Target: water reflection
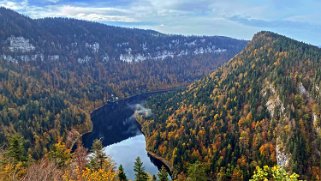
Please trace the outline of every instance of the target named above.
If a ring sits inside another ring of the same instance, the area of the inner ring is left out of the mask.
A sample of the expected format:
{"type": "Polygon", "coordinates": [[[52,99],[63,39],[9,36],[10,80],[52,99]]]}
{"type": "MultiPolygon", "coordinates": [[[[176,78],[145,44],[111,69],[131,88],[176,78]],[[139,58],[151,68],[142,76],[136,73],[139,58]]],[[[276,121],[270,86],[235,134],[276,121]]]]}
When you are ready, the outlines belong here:
{"type": "Polygon", "coordinates": [[[104,148],[105,153],[110,156],[115,162],[118,168],[119,165],[122,164],[124,168],[126,174],[128,178],[133,180],[135,177],[134,171],[133,171],[135,159],[139,156],[140,157],[142,161],[146,171],[147,171],[152,175],[156,175],[158,171],[158,169],[151,161],[147,154],[146,148],[146,144],[144,135],[140,134],[140,135],[135,136],[122,141],[121,142],[110,145],[104,148]]]}
{"type": "Polygon", "coordinates": [[[146,171],[151,174],[157,174],[157,167],[161,167],[162,163],[155,159],[148,157],[146,149],[146,144],[144,135],[141,132],[134,115],[135,112],[140,114],[149,115],[151,114],[151,110],[143,107],[144,101],[150,96],[157,93],[148,93],[139,95],[126,99],[115,102],[110,102],[93,112],[91,115],[93,126],[92,132],[86,134],[82,137],[82,141],[85,147],[90,149],[94,139],[100,139],[102,142],[106,152],[114,160],[118,167],[121,163],[123,165],[125,172],[130,179],[134,179],[133,167],[136,158],[139,156],[143,162],[146,171]]]}

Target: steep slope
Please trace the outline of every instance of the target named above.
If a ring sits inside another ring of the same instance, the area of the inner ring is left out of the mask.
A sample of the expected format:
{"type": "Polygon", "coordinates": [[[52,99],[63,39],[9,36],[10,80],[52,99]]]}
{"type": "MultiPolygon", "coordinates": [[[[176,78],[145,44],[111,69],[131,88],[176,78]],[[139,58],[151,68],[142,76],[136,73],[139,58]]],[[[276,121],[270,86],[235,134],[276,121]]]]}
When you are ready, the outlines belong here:
{"type": "Polygon", "coordinates": [[[147,137],[147,146],[149,151],[156,153],[171,162],[174,166],[176,173],[185,172],[189,163],[200,161],[207,167],[209,176],[214,179],[249,179],[253,172],[255,166],[270,165],[278,164],[298,173],[304,178],[310,180],[321,180],[321,134],[320,111],[321,101],[320,97],[321,71],[321,49],[269,32],[259,32],[245,49],[226,64],[212,73],[207,77],[190,85],[184,92],[154,98],[148,101],[148,106],[155,112],[153,117],[141,119],[140,122],[147,137]]]}
{"type": "MultiPolygon", "coordinates": [[[[72,100],[69,95],[62,91],[57,91],[50,87],[44,84],[39,80],[33,78],[26,73],[24,68],[18,67],[8,62],[0,61],[0,144],[5,145],[9,138],[17,134],[21,135],[25,140],[28,153],[34,158],[39,159],[49,147],[59,139],[75,139],[81,133],[88,131],[91,125],[89,111],[71,103],[70,100],[72,100]]],[[[68,144],[72,143],[69,140],[68,144]]]]}
{"type": "Polygon", "coordinates": [[[30,154],[35,158],[40,158],[57,139],[71,141],[80,134],[90,130],[90,118],[89,113],[95,108],[116,97],[122,97],[152,90],[165,89],[180,86],[199,78],[208,73],[233,56],[243,48],[247,42],[224,37],[204,37],[172,35],[161,34],[155,31],[123,28],[109,26],[97,23],[63,18],[32,19],[5,8],[0,8],[0,146],[5,145],[11,136],[17,133],[21,135],[26,139],[30,154]]]}
{"type": "Polygon", "coordinates": [[[103,97],[108,98],[113,94],[124,96],[144,91],[183,85],[204,76],[244,48],[246,42],[225,37],[215,36],[206,36],[200,37],[192,36],[166,35],[155,31],[123,28],[108,26],[102,24],[65,18],[47,18],[34,20],[20,15],[8,9],[0,8],[0,47],[0,59],[19,64],[33,64],[37,70],[47,70],[47,74],[55,73],[49,77],[44,75],[43,71],[39,73],[45,83],[73,93],[76,89],[83,88],[80,84],[73,88],[69,87],[70,76],[87,87],[97,87],[97,91],[87,90],[89,94],[84,95],[96,100],[103,97]]]}

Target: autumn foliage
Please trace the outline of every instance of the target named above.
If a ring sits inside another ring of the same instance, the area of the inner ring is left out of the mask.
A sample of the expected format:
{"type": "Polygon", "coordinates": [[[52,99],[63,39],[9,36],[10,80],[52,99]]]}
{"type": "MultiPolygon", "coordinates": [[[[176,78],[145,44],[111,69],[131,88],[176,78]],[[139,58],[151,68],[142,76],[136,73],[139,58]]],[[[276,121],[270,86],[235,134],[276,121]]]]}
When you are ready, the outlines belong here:
{"type": "Polygon", "coordinates": [[[160,155],[173,163],[176,173],[187,173],[188,164],[198,161],[209,166],[207,175],[218,180],[230,179],[238,177],[245,180],[249,179],[257,166],[282,164],[287,169],[300,174],[303,179],[316,180],[320,177],[320,170],[321,132],[320,115],[321,95],[319,89],[321,85],[321,49],[269,32],[259,32],[245,49],[226,64],[206,77],[188,86],[186,90],[149,99],[147,105],[155,112],[153,117],[139,119],[147,138],[148,149],[160,155]],[[283,161],[277,154],[283,155],[283,161]]]}

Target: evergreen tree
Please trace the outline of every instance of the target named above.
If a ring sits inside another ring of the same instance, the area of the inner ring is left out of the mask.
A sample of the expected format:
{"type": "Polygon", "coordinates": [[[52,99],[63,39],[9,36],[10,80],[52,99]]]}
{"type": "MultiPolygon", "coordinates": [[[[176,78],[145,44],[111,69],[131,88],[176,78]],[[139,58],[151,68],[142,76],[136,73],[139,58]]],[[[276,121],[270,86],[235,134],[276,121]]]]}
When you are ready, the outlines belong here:
{"type": "Polygon", "coordinates": [[[190,181],[207,181],[206,169],[205,169],[204,165],[200,164],[202,163],[197,162],[193,164],[188,167],[188,176],[187,180],[190,181]]]}
{"type": "Polygon", "coordinates": [[[97,139],[93,142],[92,146],[92,150],[93,156],[91,158],[90,162],[90,166],[94,169],[98,170],[99,169],[105,169],[104,166],[105,166],[104,163],[110,163],[106,160],[108,159],[107,155],[103,152],[103,146],[101,141],[97,139]]]}
{"type": "Polygon", "coordinates": [[[27,161],[27,156],[25,148],[25,140],[19,135],[15,135],[10,138],[9,139],[9,143],[8,148],[7,155],[15,161],[13,162],[23,162],[27,161]]]}
{"type": "Polygon", "coordinates": [[[141,157],[137,157],[135,163],[134,168],[135,176],[135,180],[138,181],[146,181],[148,180],[148,176],[146,172],[145,173],[145,168],[143,167],[143,163],[140,158],[141,157]]]}
{"type": "Polygon", "coordinates": [[[118,169],[118,177],[120,181],[127,181],[127,178],[122,165],[120,165],[118,169]]]}
{"type": "Polygon", "coordinates": [[[157,174],[160,181],[168,181],[168,175],[167,171],[163,165],[161,169],[158,173],[159,174],[157,174]]]}

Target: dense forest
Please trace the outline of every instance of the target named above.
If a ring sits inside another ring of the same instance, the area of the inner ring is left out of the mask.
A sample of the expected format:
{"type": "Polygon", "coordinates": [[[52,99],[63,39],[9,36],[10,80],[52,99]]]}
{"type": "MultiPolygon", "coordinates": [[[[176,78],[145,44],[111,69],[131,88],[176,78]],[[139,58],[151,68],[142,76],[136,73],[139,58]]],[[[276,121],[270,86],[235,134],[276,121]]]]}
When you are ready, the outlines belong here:
{"type": "Polygon", "coordinates": [[[150,117],[141,117],[139,121],[147,138],[147,149],[163,157],[173,165],[173,173],[175,178],[186,178],[189,166],[198,162],[205,168],[207,177],[217,180],[249,180],[256,167],[279,165],[289,172],[295,172],[301,175],[300,179],[315,180],[321,180],[321,132],[320,111],[321,101],[320,97],[321,71],[321,48],[305,44],[271,32],[261,32],[256,34],[244,50],[227,63],[206,77],[188,86],[186,90],[176,93],[172,93],[152,98],[148,102],[148,106],[153,110],[154,116],[150,117]]]}
{"type": "MultiPolygon", "coordinates": [[[[25,140],[19,136],[12,136],[9,142],[9,145],[6,151],[0,149],[0,180],[11,181],[21,180],[24,181],[37,181],[50,180],[55,181],[59,180],[66,181],[100,181],[104,180],[109,181],[128,181],[128,179],[121,163],[117,169],[115,164],[111,158],[104,153],[102,142],[99,140],[94,140],[90,152],[79,143],[76,149],[72,153],[67,145],[60,141],[53,145],[52,149],[41,159],[35,161],[28,157],[24,146],[25,140]]],[[[251,181],[282,180],[298,181],[299,175],[295,173],[291,174],[287,173],[285,169],[279,166],[270,167],[264,166],[263,168],[257,167],[253,174],[251,181]]],[[[167,181],[171,180],[167,170],[163,165],[156,175],[152,175],[145,170],[144,165],[139,156],[137,157],[132,168],[135,174],[134,181],[167,181]]],[[[206,175],[206,168],[200,162],[196,162],[188,167],[186,177],[176,179],[182,181],[188,180],[193,181],[202,181],[213,180],[206,175]]]]}
{"type": "MultiPolygon", "coordinates": [[[[117,169],[112,159],[104,152],[102,144],[100,140],[94,140],[92,147],[90,156],[88,156],[89,152],[79,143],[77,149],[72,152],[64,143],[59,141],[58,143],[54,144],[52,148],[45,157],[37,161],[33,161],[28,158],[24,145],[24,138],[17,136],[15,136],[10,139],[8,151],[0,150],[0,181],[14,181],[18,180],[29,181],[47,181],[51,180],[56,181],[60,180],[67,181],[128,181],[127,176],[121,164],[117,169]]],[[[143,163],[139,157],[137,157],[133,169],[135,173],[135,180],[140,181],[157,180],[164,181],[168,181],[169,179],[168,173],[164,167],[161,168],[157,175],[151,175],[147,172],[145,170],[143,163]]]]}
{"type": "Polygon", "coordinates": [[[110,99],[112,94],[122,97],[149,90],[153,90],[183,85],[198,79],[212,71],[218,66],[224,63],[244,48],[247,42],[226,37],[218,36],[187,36],[162,34],[155,31],[115,27],[97,23],[65,18],[57,18],[31,19],[8,9],[0,8],[0,30],[0,59],[9,62],[15,63],[31,76],[42,81],[47,85],[71,94],[75,99],[86,97],[92,101],[98,101],[110,99]]]}
{"type": "MultiPolygon", "coordinates": [[[[302,179],[321,180],[321,132],[320,113],[321,49],[269,32],[260,32],[249,42],[218,36],[193,36],[167,35],[154,31],[114,27],[96,23],[65,18],[31,19],[8,9],[0,8],[0,180],[128,180],[121,166],[116,170],[114,163],[102,150],[102,143],[97,139],[93,144],[88,163],[88,150],[75,140],[91,129],[90,112],[107,101],[148,91],[173,88],[188,85],[186,90],[152,98],[146,103],[155,113],[150,117],[137,116],[147,140],[147,150],[167,160],[174,167],[171,171],[175,180],[241,180],[288,179],[297,180],[299,174],[302,179]],[[71,152],[73,144],[78,144],[77,149],[71,152]]],[[[168,180],[166,168],[161,169],[157,177],[148,175],[144,170],[143,163],[137,157],[135,165],[136,180],[168,180]]]]}
{"type": "Polygon", "coordinates": [[[0,126],[0,146],[7,147],[10,137],[17,134],[25,138],[28,155],[32,158],[37,159],[41,158],[54,143],[61,139],[70,147],[78,136],[90,130],[91,126],[90,115],[91,111],[110,100],[152,90],[167,89],[185,85],[192,81],[200,78],[239,52],[247,42],[219,36],[207,37],[186,36],[161,34],[155,31],[115,27],[97,23],[65,18],[55,18],[31,19],[6,8],[0,8],[0,126]]]}

